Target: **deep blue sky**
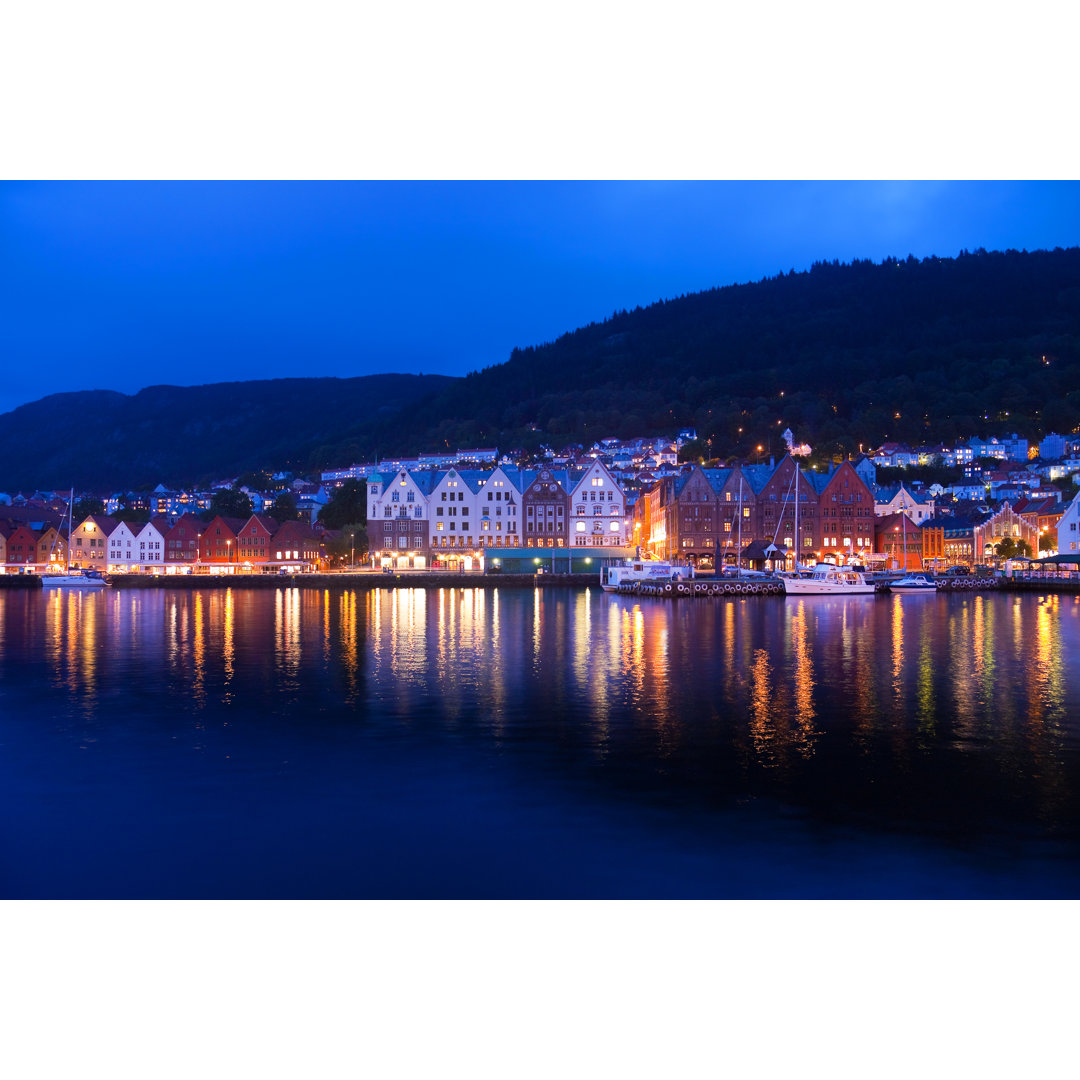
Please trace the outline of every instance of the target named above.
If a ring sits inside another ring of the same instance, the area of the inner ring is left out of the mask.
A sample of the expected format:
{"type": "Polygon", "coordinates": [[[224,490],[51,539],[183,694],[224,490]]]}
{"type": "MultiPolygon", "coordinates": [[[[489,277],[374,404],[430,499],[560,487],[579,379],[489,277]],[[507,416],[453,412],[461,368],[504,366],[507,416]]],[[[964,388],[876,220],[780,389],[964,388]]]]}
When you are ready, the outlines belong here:
{"type": "Polygon", "coordinates": [[[820,260],[956,254],[962,248],[1033,248],[1080,245],[1080,183],[673,182],[585,183],[150,183],[0,183],[0,412],[57,391],[102,388],[131,392],[155,383],[188,384],[299,375],[353,375],[391,371],[459,374],[505,361],[513,347],[539,343],[621,309],[719,285],[750,281],[820,260]]]}

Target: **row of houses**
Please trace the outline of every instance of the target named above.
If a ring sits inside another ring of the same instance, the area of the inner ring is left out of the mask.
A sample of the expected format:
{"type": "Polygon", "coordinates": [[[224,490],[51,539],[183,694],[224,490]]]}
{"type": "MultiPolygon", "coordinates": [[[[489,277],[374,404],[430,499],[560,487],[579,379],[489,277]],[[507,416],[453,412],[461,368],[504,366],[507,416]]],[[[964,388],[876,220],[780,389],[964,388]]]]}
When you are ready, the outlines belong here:
{"type": "Polygon", "coordinates": [[[616,474],[597,458],[581,469],[519,468],[372,471],[367,477],[368,533],[372,566],[477,568],[494,559],[518,569],[545,561],[553,550],[586,553],[602,560],[639,552],[704,568],[736,563],[768,566],[823,561],[910,566],[973,563],[994,558],[998,544],[1006,536],[1038,553],[1057,528],[1065,511],[1057,494],[1002,502],[994,511],[971,503],[966,512],[942,511],[934,497],[902,486],[882,492],[866,480],[866,461],[845,461],[823,472],[806,467],[791,453],[779,463],[742,464],[720,470],[685,464],[677,473],[643,478],[639,492],[625,490],[616,474]]]}
{"type": "Polygon", "coordinates": [[[367,476],[367,531],[371,561],[374,566],[408,568],[445,567],[478,568],[494,557],[512,562],[527,558],[525,551],[548,553],[561,549],[594,551],[613,557],[624,554],[631,542],[631,523],[624,491],[608,467],[593,460],[584,469],[521,469],[501,465],[489,470],[445,469],[374,471],[367,476]]]}
{"type": "Polygon", "coordinates": [[[1080,549],[1077,520],[1080,495],[1066,507],[1057,495],[1003,501],[993,509],[970,504],[966,510],[941,510],[932,498],[923,499],[902,487],[874,494],[852,463],[845,462],[826,473],[803,469],[790,454],[777,466],[747,465],[715,470],[695,466],[672,478],[665,478],[645,490],[634,509],[634,529],[644,549],[660,557],[708,566],[742,561],[764,566],[793,563],[797,551],[800,563],[828,561],[913,569],[976,564],[996,560],[1002,541],[1008,538],[1014,551],[1022,543],[1033,556],[1051,549],[1070,554],[1080,549]]]}
{"type": "MultiPolygon", "coordinates": [[[[160,483],[150,492],[111,492],[100,496],[106,514],[113,515],[124,509],[149,512],[153,515],[177,518],[183,514],[209,510],[217,490],[234,487],[232,482],[222,482],[210,491],[168,488],[160,483]]],[[[293,496],[297,510],[304,519],[314,522],[320,509],[329,501],[329,494],[325,486],[295,478],[284,490],[293,496]]],[[[36,492],[31,495],[0,493],[0,513],[7,507],[21,508],[26,506],[52,508],[63,507],[66,513],[67,492],[36,492]]],[[[238,490],[249,497],[254,512],[266,512],[284,491],[263,492],[248,486],[241,486],[238,490]]]]}
{"type": "Polygon", "coordinates": [[[949,444],[940,443],[914,447],[904,443],[886,442],[870,455],[876,465],[895,467],[911,467],[930,464],[937,458],[950,467],[973,465],[980,460],[1024,462],[1037,459],[1044,463],[1057,462],[1080,453],[1080,440],[1076,436],[1049,433],[1036,445],[1015,433],[1000,439],[993,437],[986,439],[974,437],[966,441],[949,444]]]}
{"type": "Polygon", "coordinates": [[[217,516],[208,523],[191,513],[174,520],[160,515],[145,523],[128,522],[105,515],[90,515],[72,527],[69,537],[66,523],[57,516],[51,521],[0,517],[0,563],[5,573],[46,572],[68,566],[110,573],[170,574],[200,572],[216,574],[273,571],[302,572],[326,568],[325,540],[308,525],[299,521],[280,523],[265,514],[253,514],[246,519],[217,516]]]}

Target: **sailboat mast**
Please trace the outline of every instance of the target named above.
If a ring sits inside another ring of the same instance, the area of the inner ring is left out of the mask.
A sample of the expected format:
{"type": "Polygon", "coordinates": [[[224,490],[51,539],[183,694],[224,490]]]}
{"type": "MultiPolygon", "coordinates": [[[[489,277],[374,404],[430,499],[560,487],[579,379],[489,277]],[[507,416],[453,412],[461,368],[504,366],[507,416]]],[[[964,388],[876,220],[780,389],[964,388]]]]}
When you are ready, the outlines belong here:
{"type": "Polygon", "coordinates": [[[741,573],[742,530],[742,522],[743,514],[742,510],[743,494],[743,478],[740,467],[739,501],[738,502],[738,543],[737,566],[737,573],[741,573]]]}
{"type": "Polygon", "coordinates": [[[793,459],[795,470],[795,474],[794,495],[795,499],[794,520],[795,527],[794,550],[794,570],[798,571],[799,561],[800,536],[799,533],[799,497],[798,486],[799,470],[798,463],[793,459]]]}

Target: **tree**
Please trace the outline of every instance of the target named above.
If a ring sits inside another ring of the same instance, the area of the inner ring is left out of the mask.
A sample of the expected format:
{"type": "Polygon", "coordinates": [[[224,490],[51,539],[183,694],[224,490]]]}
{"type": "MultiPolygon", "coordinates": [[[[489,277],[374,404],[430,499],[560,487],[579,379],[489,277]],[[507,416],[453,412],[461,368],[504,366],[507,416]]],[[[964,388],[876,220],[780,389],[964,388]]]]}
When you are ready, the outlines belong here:
{"type": "Polygon", "coordinates": [[[1030,545],[1026,540],[1020,539],[1015,542],[1015,555],[1021,557],[1030,558],[1032,555],[1032,550],[1030,545]]]}
{"type": "Polygon", "coordinates": [[[72,518],[74,522],[84,521],[86,517],[94,515],[99,516],[104,515],[105,510],[104,501],[94,498],[83,498],[75,502],[72,508],[72,518]]]}
{"type": "Polygon", "coordinates": [[[300,513],[298,509],[295,496],[291,492],[285,491],[276,497],[269,512],[271,516],[280,523],[300,519],[300,513]]]}
{"type": "Polygon", "coordinates": [[[333,494],[328,502],[319,512],[318,519],[327,529],[341,529],[350,523],[360,523],[366,525],[366,482],[349,478],[333,494]]]}
{"type": "Polygon", "coordinates": [[[1050,551],[1055,550],[1057,546],[1057,542],[1055,534],[1048,532],[1040,536],[1039,543],[1039,551],[1050,551]]]}
{"type": "Polygon", "coordinates": [[[132,523],[146,524],[150,519],[150,511],[147,509],[130,509],[125,506],[112,515],[117,520],[132,523]]]}
{"type": "Polygon", "coordinates": [[[214,492],[209,510],[201,514],[204,520],[209,521],[219,515],[226,517],[246,518],[251,515],[253,507],[250,497],[245,493],[234,487],[230,489],[220,489],[214,492]]]}
{"type": "Polygon", "coordinates": [[[368,553],[368,543],[366,525],[359,523],[350,523],[341,527],[337,534],[326,541],[327,554],[336,565],[355,565],[365,561],[368,553]]]}
{"type": "Polygon", "coordinates": [[[680,463],[689,462],[697,462],[704,459],[709,454],[709,448],[706,442],[699,438],[695,438],[684,443],[678,453],[678,459],[680,463]]]}
{"type": "Polygon", "coordinates": [[[1017,545],[1013,538],[1005,536],[997,543],[995,551],[996,556],[1000,559],[1008,559],[1013,557],[1017,553],[1017,545]]]}

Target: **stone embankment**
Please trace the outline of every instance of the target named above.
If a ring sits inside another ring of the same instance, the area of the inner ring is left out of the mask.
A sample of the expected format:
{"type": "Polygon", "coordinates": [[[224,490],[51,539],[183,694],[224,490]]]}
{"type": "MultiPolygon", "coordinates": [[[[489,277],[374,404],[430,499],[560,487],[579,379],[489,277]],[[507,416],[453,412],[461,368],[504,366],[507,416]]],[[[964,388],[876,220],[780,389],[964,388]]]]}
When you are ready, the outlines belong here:
{"type": "Polygon", "coordinates": [[[139,589],[166,588],[197,589],[273,589],[285,587],[373,590],[388,588],[484,588],[583,587],[599,584],[599,574],[520,574],[437,571],[406,571],[388,574],[380,573],[354,573],[275,575],[266,574],[149,576],[145,575],[110,575],[109,580],[115,588],[139,589]]]}

